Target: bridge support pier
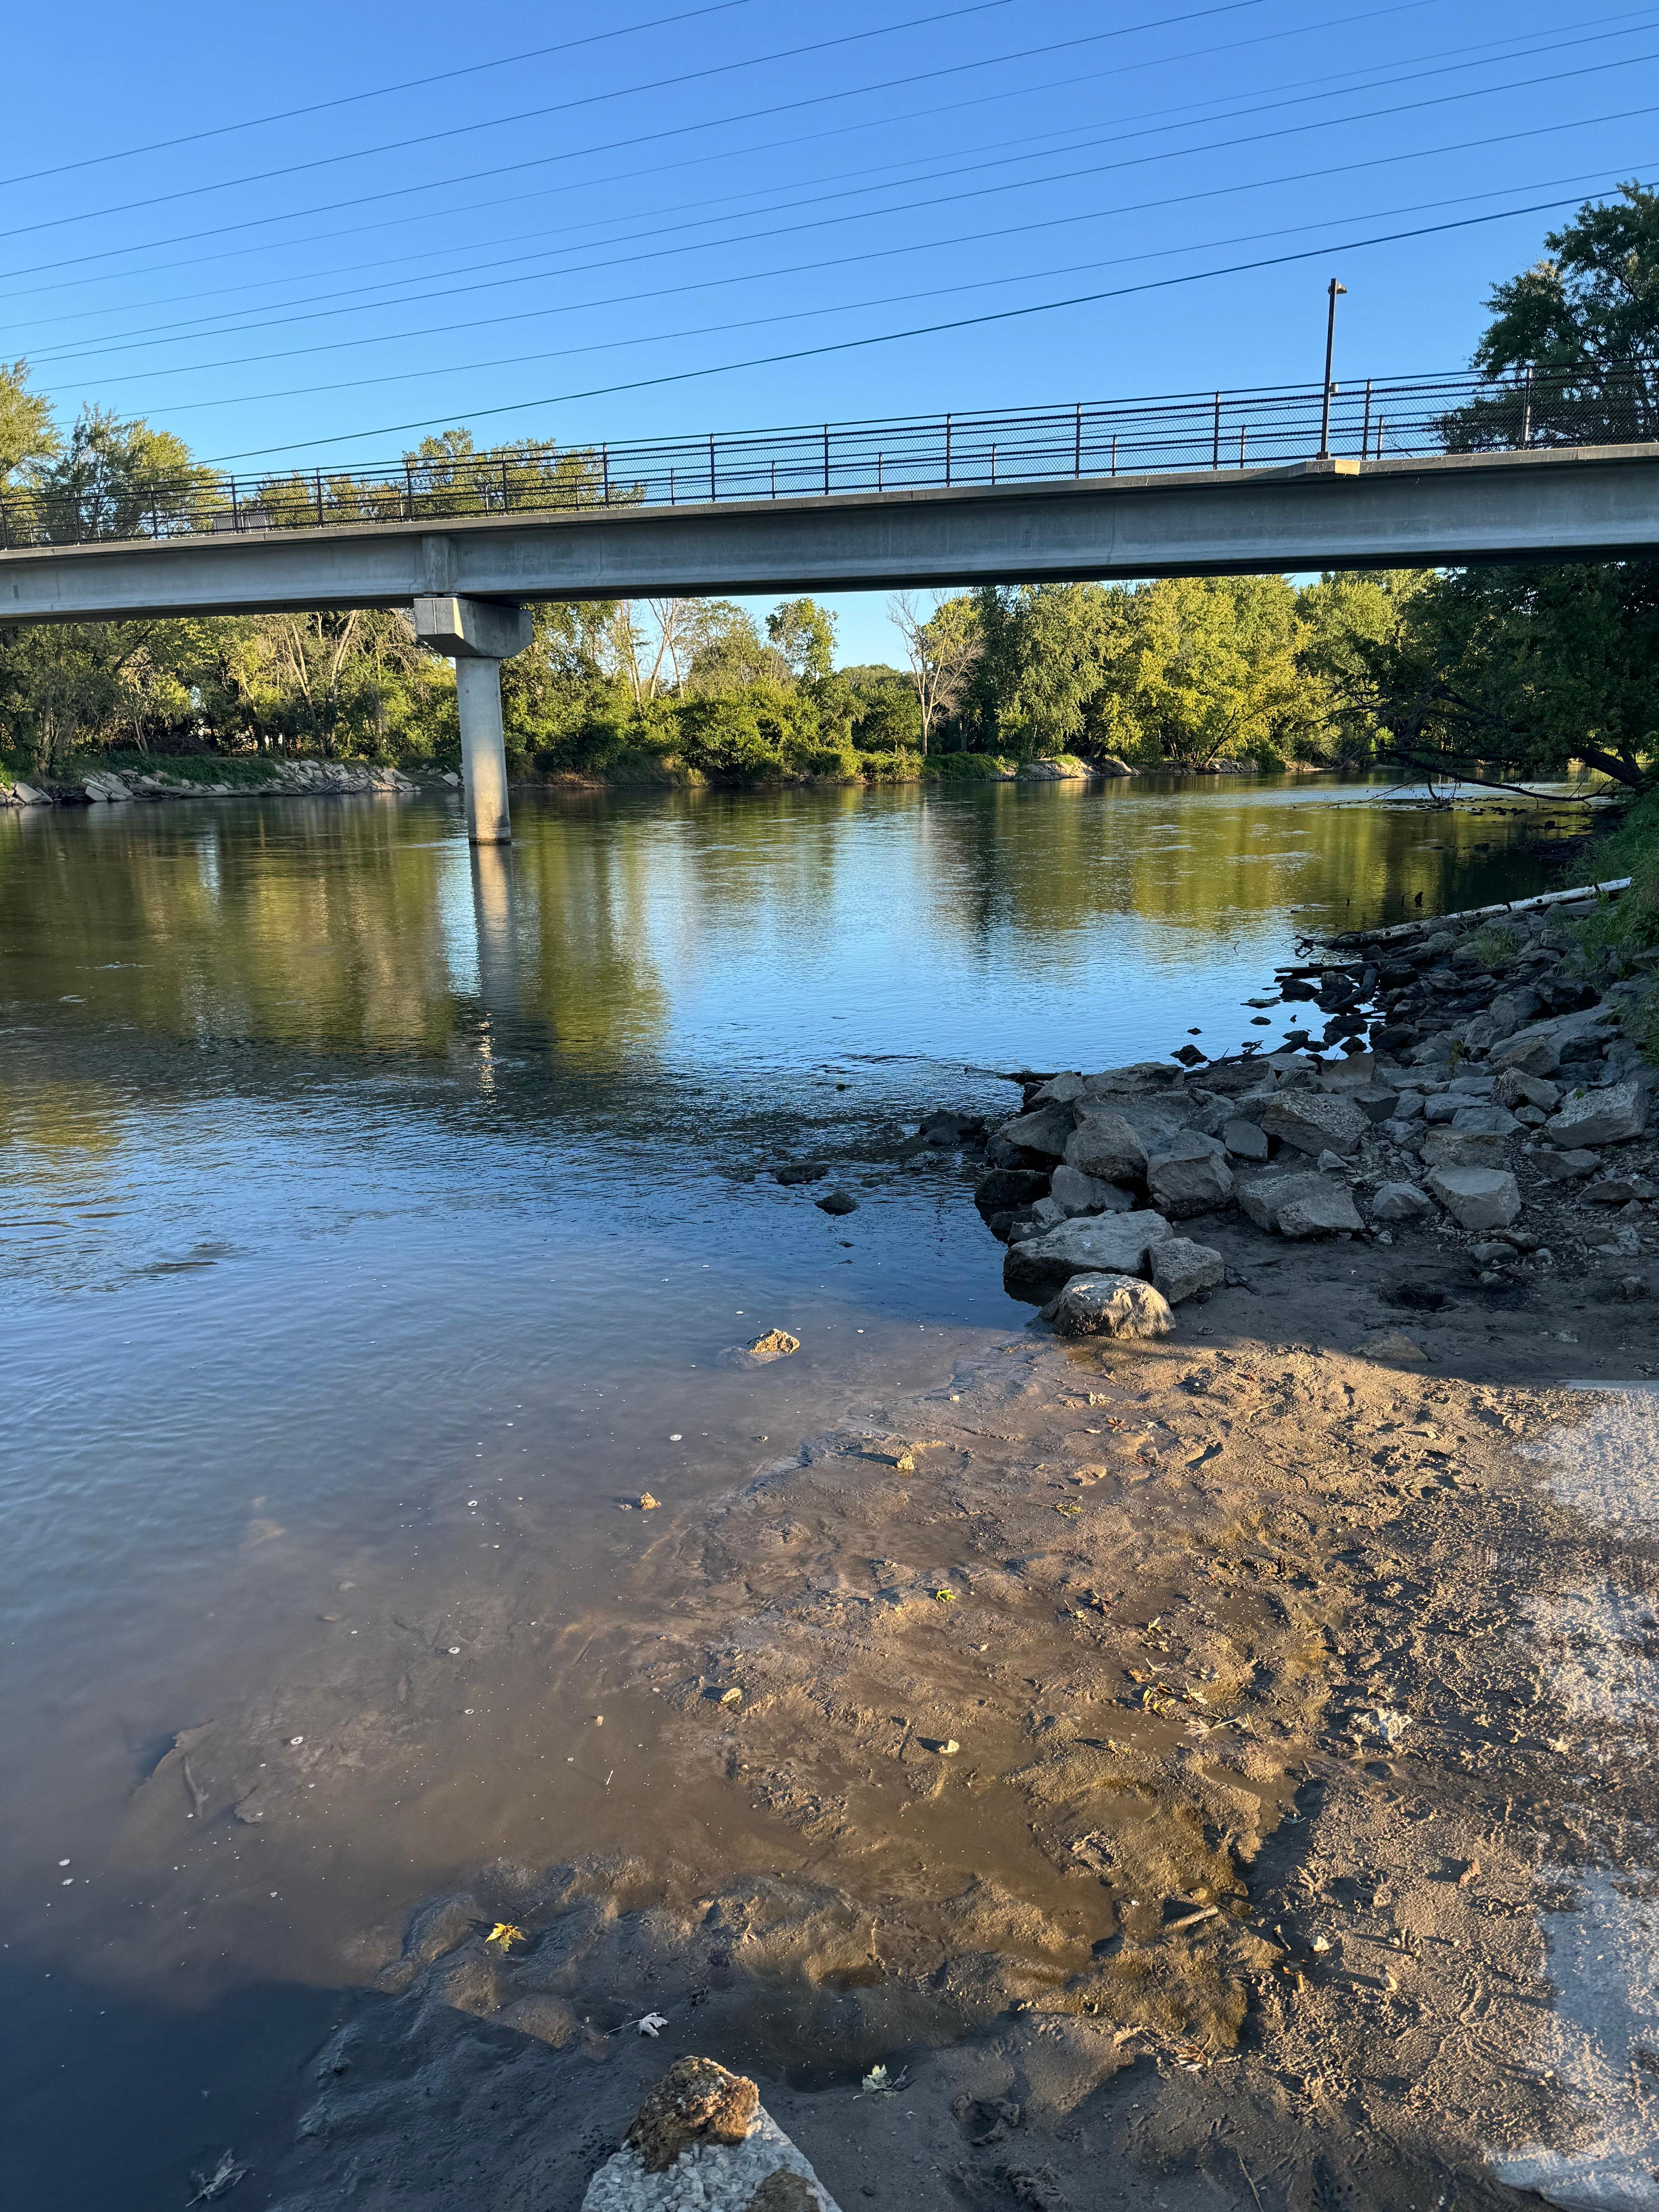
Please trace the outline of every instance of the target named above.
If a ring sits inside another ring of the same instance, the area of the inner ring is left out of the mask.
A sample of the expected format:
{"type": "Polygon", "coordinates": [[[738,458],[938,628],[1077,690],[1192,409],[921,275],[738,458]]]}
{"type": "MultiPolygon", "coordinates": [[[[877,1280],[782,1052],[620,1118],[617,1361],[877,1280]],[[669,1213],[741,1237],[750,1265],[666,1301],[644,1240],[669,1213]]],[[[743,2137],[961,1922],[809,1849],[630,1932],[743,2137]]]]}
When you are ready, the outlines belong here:
{"type": "Polygon", "coordinates": [[[422,641],[455,661],[464,790],[470,842],[475,845],[505,845],[512,842],[501,705],[500,664],[528,647],[532,631],[530,614],[522,607],[481,599],[447,596],[415,599],[412,611],[415,630],[422,641]]]}

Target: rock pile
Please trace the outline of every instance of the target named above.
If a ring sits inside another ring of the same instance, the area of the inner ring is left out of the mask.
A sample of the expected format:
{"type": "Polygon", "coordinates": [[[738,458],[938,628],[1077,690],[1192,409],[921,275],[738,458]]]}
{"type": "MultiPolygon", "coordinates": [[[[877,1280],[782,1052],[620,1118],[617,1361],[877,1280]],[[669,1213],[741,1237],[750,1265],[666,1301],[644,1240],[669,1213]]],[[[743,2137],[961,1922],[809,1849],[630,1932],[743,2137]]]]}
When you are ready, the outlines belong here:
{"type": "Polygon", "coordinates": [[[1644,1063],[1638,1037],[1655,1015],[1659,951],[1622,955],[1586,948],[1577,925],[1594,908],[1584,901],[1503,915],[1447,919],[1345,944],[1327,961],[1280,971],[1280,1000],[1316,1005],[1325,1016],[1318,1051],[1302,1030],[1283,1049],[1204,1062],[1187,1046],[1172,1060],[1027,1080],[1021,1112],[991,1133],[975,1199],[988,1226],[1007,1246],[1004,1285],[1069,1333],[1156,1334],[1158,1310],[1218,1285],[1228,1276],[1221,1251],[1172,1227],[1236,1216],[1276,1239],[1364,1238],[1387,1244],[1415,1230],[1467,1250],[1473,1273],[1490,1285],[1612,1261],[1617,1296],[1645,1294],[1631,1263],[1659,1244],[1653,1206],[1659,1194],[1658,1071],[1644,1063]],[[1157,1309],[1127,1286],[1152,1285],[1157,1309]]]}
{"type": "Polygon", "coordinates": [[[408,793],[419,787],[396,768],[362,763],[295,759],[264,762],[259,782],[207,781],[171,775],[163,769],[148,773],[86,769],[49,788],[0,776],[0,806],[102,805],[210,796],[289,795],[327,796],[378,792],[408,793]]]}

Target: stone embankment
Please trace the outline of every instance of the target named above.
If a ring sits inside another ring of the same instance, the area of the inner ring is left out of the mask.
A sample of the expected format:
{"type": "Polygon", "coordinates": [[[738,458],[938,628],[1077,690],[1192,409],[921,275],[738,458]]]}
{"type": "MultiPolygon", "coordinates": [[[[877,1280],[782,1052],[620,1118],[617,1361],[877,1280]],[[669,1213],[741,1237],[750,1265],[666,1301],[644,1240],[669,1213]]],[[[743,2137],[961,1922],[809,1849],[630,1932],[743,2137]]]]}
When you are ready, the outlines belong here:
{"type": "Polygon", "coordinates": [[[1263,1007],[1305,1005],[1321,1029],[1291,1028],[1278,1049],[1211,1060],[1188,1044],[1166,1062],[1025,1079],[1023,1111],[990,1134],[975,1200],[989,1228],[1007,1244],[1004,1281],[1012,1296],[1038,1304],[1061,1334],[1144,1336],[1169,1329],[1172,1305],[1237,1277],[1227,1257],[1190,1228],[1238,1216],[1263,1237],[1295,1243],[1334,1238],[1387,1245],[1426,1237],[1463,1255],[1471,1278],[1494,1290],[1551,1275],[1601,1273],[1607,1297],[1646,1296],[1638,1261],[1655,1248],[1659,1152],[1650,1135],[1659,1071],[1644,1062],[1639,1035],[1655,1017],[1659,950],[1632,955],[1587,950],[1578,925],[1595,910],[1594,894],[1570,895],[1345,939],[1322,959],[1279,970],[1278,999],[1251,1001],[1263,1007]]]}
{"type": "Polygon", "coordinates": [[[158,770],[153,773],[93,769],[78,770],[73,776],[36,784],[0,774],[0,806],[18,807],[119,804],[208,797],[284,796],[329,796],[381,792],[410,793],[420,787],[398,769],[362,763],[298,759],[270,762],[258,781],[208,781],[158,770]]]}

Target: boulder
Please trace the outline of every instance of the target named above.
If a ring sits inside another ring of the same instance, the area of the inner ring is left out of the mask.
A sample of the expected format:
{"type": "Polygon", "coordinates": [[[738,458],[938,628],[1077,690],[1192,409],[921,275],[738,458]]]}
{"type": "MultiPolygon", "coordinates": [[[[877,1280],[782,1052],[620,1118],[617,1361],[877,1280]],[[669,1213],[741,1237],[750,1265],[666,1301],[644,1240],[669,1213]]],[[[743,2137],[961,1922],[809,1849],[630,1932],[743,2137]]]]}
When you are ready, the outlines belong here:
{"type": "Polygon", "coordinates": [[[1494,1103],[1471,1103],[1458,1105],[1453,1114],[1450,1127],[1455,1132],[1470,1132],[1505,1135],[1514,1133],[1521,1126],[1509,1109],[1494,1103]]]}
{"type": "Polygon", "coordinates": [[[1236,1116],[1224,1122],[1220,1133],[1222,1140],[1228,1152],[1235,1158],[1251,1162],[1265,1163],[1269,1157],[1269,1142],[1258,1125],[1249,1120],[1236,1116]]]}
{"type": "Polygon", "coordinates": [[[1141,1211],[1071,1219],[1038,1237],[1012,1244],[1004,1261],[1004,1286],[1011,1295],[1042,1301],[1054,1295],[1076,1273],[1141,1274],[1151,1247],[1172,1234],[1167,1219],[1155,1212],[1141,1211]]]}
{"type": "Polygon", "coordinates": [[[1352,1194],[1345,1185],[1320,1177],[1321,1188],[1281,1205],[1277,1218],[1278,1232],[1284,1237],[1298,1240],[1340,1233],[1354,1234],[1362,1231],[1364,1226],[1354,1204],[1352,1194]]]}
{"type": "Polygon", "coordinates": [[[1381,1183],[1375,1194],[1370,1209],[1372,1220],[1390,1223],[1411,1220],[1431,1211],[1432,1201],[1417,1185],[1409,1182],[1393,1181],[1381,1183]]]}
{"type": "Polygon", "coordinates": [[[1521,1212],[1520,1194],[1515,1176],[1505,1170],[1479,1167],[1437,1167],[1428,1177],[1428,1188],[1463,1229],[1473,1231],[1502,1229],[1513,1224],[1521,1212]]]}
{"type": "Polygon", "coordinates": [[[1257,1228],[1271,1232],[1276,1229],[1279,1212],[1283,1206],[1322,1188],[1326,1179],[1311,1170],[1282,1172],[1237,1185],[1237,1200],[1247,1216],[1257,1228]]]}
{"type": "Polygon", "coordinates": [[[1052,1102],[1005,1122],[996,1133],[1005,1144],[1031,1152],[1058,1159],[1066,1154],[1067,1143],[1073,1132],[1076,1116],[1071,1105],[1052,1102]]]}
{"type": "Polygon", "coordinates": [[[1031,1204],[1038,1198],[1048,1193],[1051,1178],[1040,1170],[999,1168],[981,1177],[975,1186],[974,1201],[981,1212],[986,1214],[1031,1204]]]}
{"type": "Polygon", "coordinates": [[[1121,1185],[1088,1176],[1077,1168],[1062,1163],[1054,1172],[1048,1194],[1068,1217],[1131,1210],[1134,1203],[1133,1194],[1121,1185]]]}
{"type": "Polygon", "coordinates": [[[1074,1104],[1085,1096],[1085,1079],[1079,1073],[1061,1073],[1048,1079],[1029,1097],[1028,1108],[1032,1109],[1048,1103],[1074,1104]]]}
{"type": "Polygon", "coordinates": [[[1133,1276],[1118,1273],[1082,1275],[1073,1279],[1043,1311],[1060,1334],[1072,1337],[1104,1335],[1128,1339],[1146,1339],[1167,1334],[1174,1325],[1170,1305],[1159,1290],[1133,1276]]]}
{"type": "Polygon", "coordinates": [[[1215,1249],[1184,1237],[1172,1237],[1152,1246],[1150,1254],[1152,1279],[1156,1289],[1171,1306],[1225,1281],[1226,1267],[1223,1255],[1215,1249]]]}
{"type": "MultiPolygon", "coordinates": [[[[1085,1096],[1091,1101],[1110,1102],[1170,1090],[1182,1080],[1182,1069],[1163,1061],[1146,1061],[1102,1071],[1084,1077],[1085,1096]]],[[[1206,1073],[1206,1080],[1213,1079],[1206,1073]]]]}
{"type": "Polygon", "coordinates": [[[1190,1132],[1177,1139],[1170,1149],[1150,1159],[1146,1171],[1147,1186],[1154,1204],[1170,1218],[1186,1218],[1231,1205],[1234,1193],[1234,1180],[1224,1146],[1215,1139],[1190,1132]]]}
{"type": "Polygon", "coordinates": [[[1496,1080],[1492,1092],[1496,1103],[1514,1111],[1523,1105],[1550,1111],[1559,1106],[1561,1092],[1557,1085],[1541,1078],[1529,1075],[1517,1068],[1510,1067],[1504,1070],[1496,1080]]]}
{"type": "Polygon", "coordinates": [[[1024,1235],[1029,1237],[1042,1235],[1071,1217],[1066,1208],[1050,1195],[1036,1200],[1025,1212],[1024,1235]]]}
{"type": "Polygon", "coordinates": [[[1570,1094],[1547,1126],[1549,1137],[1558,1146],[1565,1149],[1629,1141],[1644,1134],[1647,1125],[1647,1096],[1643,1084],[1633,1079],[1570,1094]]]}
{"type": "Polygon", "coordinates": [[[690,2206],[720,2208],[720,2212],[837,2212],[837,2206],[806,2159],[760,2105],[756,2083],[700,2057],[678,2059],[641,2106],[620,2150],[595,2171],[583,2198],[581,2212],[685,2212],[690,2206]]]}
{"type": "Polygon", "coordinates": [[[1328,1149],[1346,1156],[1355,1152],[1370,1124],[1365,1114],[1348,1099],[1337,1094],[1298,1088],[1275,1097],[1262,1115],[1261,1127],[1264,1133],[1314,1157],[1328,1149]]]}
{"type": "Polygon", "coordinates": [[[1534,1024],[1493,1046],[1489,1059],[1494,1069],[1513,1068],[1531,1076],[1553,1077],[1565,1060],[1581,1056],[1587,1050],[1593,1054],[1605,1036],[1613,1010],[1600,1005],[1534,1024]]]}
{"type": "Polygon", "coordinates": [[[921,1123],[919,1133],[930,1146],[940,1149],[950,1149],[985,1134],[984,1117],[942,1110],[930,1115],[921,1123]]]}
{"type": "Polygon", "coordinates": [[[1548,1182],[1565,1184],[1593,1175],[1602,1164],[1599,1153],[1585,1149],[1575,1149],[1564,1152],[1539,1151],[1535,1156],[1534,1164],[1548,1182]]]}
{"type": "Polygon", "coordinates": [[[1429,1167],[1469,1167],[1494,1168],[1501,1166],[1504,1155],[1503,1133],[1493,1131],[1473,1131],[1445,1127],[1428,1130],[1422,1143],[1421,1158],[1429,1167]]]}
{"type": "Polygon", "coordinates": [[[1521,985],[1494,995],[1487,1011],[1487,1018],[1492,1028],[1493,1040],[1506,1038],[1533,1023],[1543,1011],[1543,1003],[1537,993],[1528,986],[1521,985]]]}
{"type": "Polygon", "coordinates": [[[1108,1110],[1089,1110],[1079,1120],[1062,1148],[1065,1163],[1098,1181],[1118,1184],[1133,1183],[1145,1179],[1148,1154],[1140,1137],[1123,1115],[1108,1110]]]}

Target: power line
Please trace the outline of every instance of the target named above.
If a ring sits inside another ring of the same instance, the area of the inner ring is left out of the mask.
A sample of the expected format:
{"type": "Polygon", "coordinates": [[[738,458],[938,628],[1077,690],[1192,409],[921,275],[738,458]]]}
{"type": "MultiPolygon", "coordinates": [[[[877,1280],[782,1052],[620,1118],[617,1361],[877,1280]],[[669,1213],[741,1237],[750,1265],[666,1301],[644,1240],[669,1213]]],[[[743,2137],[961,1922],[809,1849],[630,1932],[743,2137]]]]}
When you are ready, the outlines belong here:
{"type": "Polygon", "coordinates": [[[638,145],[811,108],[878,92],[896,89],[1061,52],[1264,3],[1264,0],[1227,0],[1227,4],[972,60],[778,103],[725,117],[684,124],[581,149],[533,157],[424,184],[396,187],[274,216],[250,217],[197,231],[123,246],[108,247],[0,273],[0,281],[206,238],[224,236],[319,214],[342,211],[553,165],[597,153],[623,151],[638,145]]]}
{"type": "MultiPolygon", "coordinates": [[[[47,349],[27,348],[38,365],[49,368],[53,362],[95,357],[108,350],[125,351],[138,346],[183,342],[189,337],[222,337],[296,322],[325,319],[331,313],[371,313],[433,298],[453,298],[461,294],[538,281],[554,271],[530,270],[511,277],[478,275],[482,271],[513,267],[527,260],[546,261],[550,254],[563,257],[585,249],[581,245],[562,245],[538,253],[506,256],[495,262],[469,262],[467,274],[477,279],[458,287],[446,276],[436,290],[406,295],[395,300],[367,300],[361,286],[273,303],[281,312],[239,323],[216,318],[221,327],[206,331],[193,328],[205,319],[196,317],[128,331],[118,339],[71,338],[47,349]],[[328,303],[343,298],[350,302],[346,308],[331,308],[328,303]],[[299,311],[319,307],[320,314],[307,314],[299,311]]],[[[1486,47],[1455,49],[1416,58],[1430,66],[1409,69],[1362,86],[1345,85],[1339,81],[1360,74],[1352,70],[1262,88],[1246,106],[1199,118],[1205,123],[1224,122],[1240,113],[1257,114],[1316,100],[1337,98],[1421,81],[1428,77],[1604,41],[1610,38],[1630,37],[1653,27],[1653,16],[1642,9],[1598,21],[1623,26],[1612,30],[1583,29],[1567,38],[1533,44],[1518,52],[1491,53],[1491,46],[1515,47],[1515,40],[1488,42],[1486,47]],[[1294,97],[1271,100],[1263,95],[1278,92],[1294,97]],[[1638,24],[1629,21],[1632,14],[1644,17],[1638,24]],[[1473,52],[1478,58],[1461,59],[1456,57],[1473,52]]],[[[1008,166],[1013,162],[1060,158],[1115,137],[1115,143],[1184,127],[1182,118],[1194,118],[1197,109],[1218,106],[1212,100],[1161,112],[1176,121],[1160,122],[1156,112],[1141,114],[1142,129],[1119,134],[1115,125],[1092,137],[1079,138],[1077,127],[1067,131],[1032,134],[983,147],[981,151],[996,157],[935,170],[939,178],[972,173],[976,170],[1008,166]],[[1066,137],[1079,140],[1073,146],[1052,147],[1040,153],[1007,153],[1003,149],[1030,146],[1039,140],[1066,137]]],[[[822,204],[828,187],[842,181],[834,175],[811,179],[811,190],[805,200],[783,200],[765,213],[779,213],[799,204],[822,204]]],[[[885,185],[844,185],[842,193],[898,189],[923,180],[919,177],[885,185]]],[[[895,168],[922,166],[915,161],[902,164],[884,163],[870,169],[842,173],[842,179],[884,174],[895,168]]],[[[686,210],[687,220],[674,228],[690,228],[718,221],[738,220],[740,216],[697,216],[686,210]]],[[[645,230],[597,242],[606,251],[635,237],[659,235],[657,231],[645,230]]],[[[753,193],[722,196],[701,204],[718,208],[729,205],[732,198],[755,198],[753,193]]],[[[383,290],[405,279],[390,279],[368,289],[383,290]]],[[[1045,179],[1022,180],[1026,184],[1041,184],[1045,179]]],[[[27,345],[21,335],[14,342],[27,345]]]]}
{"type": "MultiPolygon", "coordinates": [[[[1549,76],[1494,87],[1476,88],[1347,116],[1328,118],[1189,148],[1168,149],[1060,172],[1043,178],[976,187],[963,192],[942,194],[872,210],[852,211],[747,234],[741,238],[696,241],[672,246],[656,245],[625,259],[647,260],[671,252],[704,252],[778,236],[789,236],[851,222],[863,222],[997,194],[1077,181],[1083,178],[1108,174],[1127,168],[1267,143],[1291,136],[1346,126],[1361,121],[1391,118],[1401,114],[1547,83],[1554,86],[1573,77],[1632,66],[1633,63],[1659,58],[1657,54],[1624,58],[1618,61],[1589,65],[1573,71],[1553,71],[1549,76]]],[[[356,338],[336,339],[258,356],[236,356],[185,364],[170,369],[131,372],[135,374],[175,374],[250,365],[256,360],[289,359],[356,344],[394,343],[412,338],[426,338],[458,327],[482,327],[477,318],[462,323],[424,327],[356,338]]],[[[122,343],[54,356],[54,365],[62,367],[127,349],[122,343]]],[[[1543,131],[1584,127],[1606,120],[1626,119],[1631,110],[1613,117],[1584,118],[1567,124],[1540,126],[1543,131]]],[[[617,257],[608,253],[605,258],[555,272],[568,276],[593,268],[617,267],[617,257]]],[[[485,319],[491,322],[531,319],[553,310],[534,309],[518,314],[485,319]]],[[[544,271],[528,276],[492,280],[493,285],[535,281],[544,271]]],[[[490,289],[487,286],[446,288],[439,296],[453,297],[457,289],[490,289]]],[[[664,234],[659,229],[639,234],[659,239],[664,234]]],[[[1383,158],[1424,158],[1415,152],[1405,156],[1383,158]]],[[[291,319],[314,320],[315,316],[301,316],[291,319]]],[[[351,310],[335,309],[327,312],[339,314],[351,310]]],[[[414,302],[378,303],[397,305],[414,302]]]]}
{"type": "MultiPolygon", "coordinates": [[[[1207,252],[1328,228],[1340,221],[1374,221],[1449,206],[1466,205],[1470,199],[1498,196],[1492,191],[1416,203],[1372,213],[1178,245],[991,279],[981,279],[833,305],[795,309],[681,331],[605,339],[557,349],[560,359],[626,346],[659,344],[830,314],[848,314],[892,304],[1036,282],[1187,253],[1207,252]]],[[[184,415],[290,397],[305,397],[544,361],[550,356],[544,351],[463,365],[392,372],[274,393],[247,394],[186,403],[173,411],[184,415]]],[[[1609,172],[1597,170],[1506,189],[1540,191],[1568,184],[1578,188],[1570,198],[1538,204],[1551,208],[1571,205],[1586,185],[1605,180],[1609,172]]],[[[1104,211],[1112,214],[1136,212],[1133,207],[1104,211]]]]}
{"type": "Polygon", "coordinates": [[[708,5],[462,67],[173,137],[0,179],[0,189],[52,178],[91,167],[189,145],[381,98],[559,54],[573,52],[583,47],[755,4],[755,0],[714,0],[708,5]]]}
{"type": "MultiPolygon", "coordinates": [[[[320,156],[241,176],[19,226],[0,233],[0,238],[17,237],[239,188],[449,139],[573,112],[588,106],[662,91],[782,60],[787,60],[1009,6],[1015,0],[967,0],[967,3],[939,13],[740,60],[714,64],[695,70],[436,131],[426,131],[380,145],[320,156]]],[[[1224,0],[1224,6],[1206,12],[1264,4],[1264,0],[1224,0]]]]}
{"type": "MultiPolygon", "coordinates": [[[[548,198],[558,192],[584,190],[614,181],[632,181],[642,175],[668,173],[674,170],[738,159],[785,147],[794,149],[821,140],[875,130],[890,130],[941,114],[959,116],[970,107],[997,104],[1056,88],[1073,88],[1096,82],[1102,76],[1125,76],[1142,70],[1164,67],[1172,57],[1161,56],[1150,60],[1115,63],[1107,69],[1083,73],[1074,72],[1029,85],[955,99],[932,107],[908,110],[893,117],[842,123],[810,133],[799,132],[744,147],[688,155],[672,161],[657,164],[650,170],[632,169],[469,204],[462,209],[447,211],[471,216],[548,198]]],[[[202,266],[226,258],[241,249],[229,248],[218,252],[181,258],[170,263],[153,264],[142,271],[104,270],[61,279],[52,284],[32,287],[12,296],[18,299],[141,275],[147,277],[167,270],[202,266]]],[[[301,239],[270,242],[283,251],[292,246],[325,242],[337,237],[363,238],[372,230],[408,227],[409,223],[432,220],[427,213],[392,216],[379,223],[356,225],[301,239]]],[[[1305,27],[1299,26],[1189,51],[1177,58],[1189,62],[1306,35],[1305,27]]],[[[1389,0],[1389,4],[1324,20],[1318,27],[1323,33],[1432,5],[1435,0],[1389,0]]],[[[349,274],[359,269],[389,266],[388,257],[381,256],[369,262],[337,265],[316,274],[349,274]]],[[[686,126],[624,143],[643,143],[684,134],[688,129],[718,128],[717,124],[686,126]]],[[[574,160],[616,149],[611,144],[599,144],[553,158],[574,160]]],[[[1591,22],[1609,22],[1647,14],[1644,9],[1624,10],[1624,15],[1589,19],[1591,22]]],[[[824,95],[820,100],[800,103],[806,106],[831,104],[837,100],[855,95],[854,92],[824,95]]],[[[192,293],[153,302],[159,306],[205,295],[192,293]]],[[[75,310],[61,319],[81,319],[100,309],[75,310]]],[[[898,81],[904,83],[928,82],[932,72],[898,81]]],[[[1361,76],[1372,72],[1377,64],[1363,70],[1337,74],[1361,76]]],[[[273,278],[276,283],[308,280],[303,276],[273,278]]],[[[424,253],[390,258],[403,260],[427,258],[424,253]]],[[[727,123],[755,119],[752,115],[723,118],[727,123]]],[[[437,250],[453,253],[467,250],[462,246],[437,250]]],[[[859,91],[891,88],[886,85],[855,88],[859,91]]],[[[519,243],[525,238],[545,234],[520,234],[519,243]]],[[[251,284],[230,288],[241,290],[254,289],[251,284]]],[[[74,262],[42,266],[75,266],[74,262]]],[[[767,110],[757,112],[767,115],[778,111],[767,110]]],[[[1018,55],[1004,58],[1017,59],[1029,57],[1018,55]]]]}
{"type": "MultiPolygon", "coordinates": [[[[1226,265],[1010,308],[728,362],[471,410],[474,420],[711,378],[757,368],[776,366],[1006,322],[1219,278],[1470,228],[1556,209],[1567,203],[1558,199],[1524,205],[1226,265]]],[[[212,465],[353,442],[364,438],[392,435],[441,426],[447,418],[436,416],[215,457],[212,465]]]]}

